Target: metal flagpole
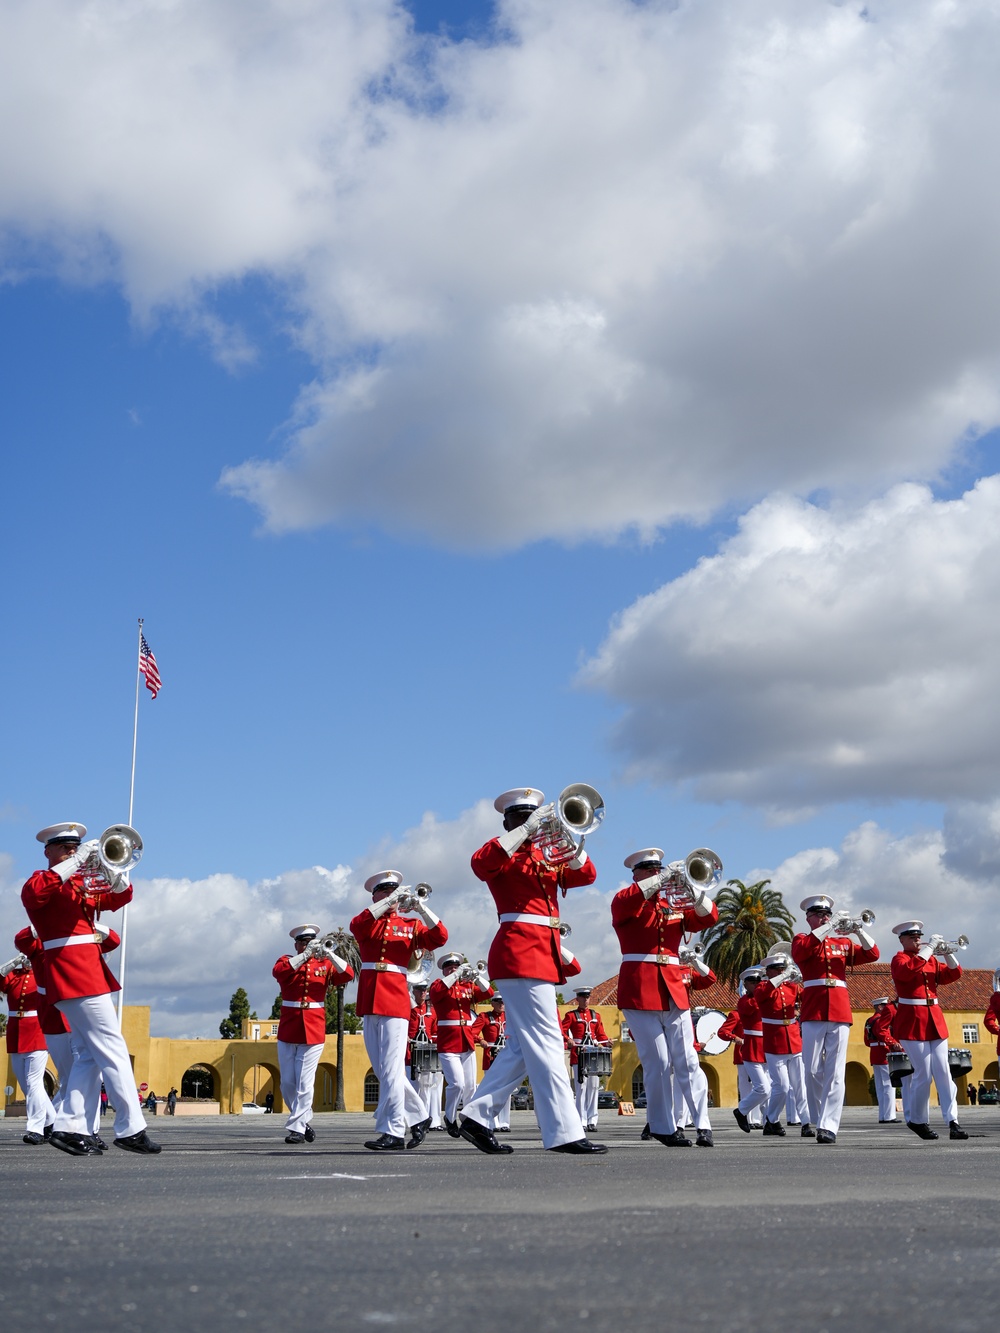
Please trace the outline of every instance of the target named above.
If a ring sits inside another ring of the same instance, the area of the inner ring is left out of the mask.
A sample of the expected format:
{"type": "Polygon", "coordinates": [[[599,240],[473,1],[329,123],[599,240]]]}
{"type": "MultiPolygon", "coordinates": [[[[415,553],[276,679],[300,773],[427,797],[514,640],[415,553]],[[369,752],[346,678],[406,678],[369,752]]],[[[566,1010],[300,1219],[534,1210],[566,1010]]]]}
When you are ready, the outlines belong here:
{"type": "MultiPolygon", "coordinates": [[[[137,734],[142,636],[143,619],[139,617],[136,664],[135,704],[129,802],[127,824],[132,827],[137,743],[137,734]]],[[[123,1018],[126,954],[128,914],[128,904],[123,908],[119,962],[119,984],[121,988],[116,994],[116,1005],[119,1028],[121,1029],[123,1018]]]]}

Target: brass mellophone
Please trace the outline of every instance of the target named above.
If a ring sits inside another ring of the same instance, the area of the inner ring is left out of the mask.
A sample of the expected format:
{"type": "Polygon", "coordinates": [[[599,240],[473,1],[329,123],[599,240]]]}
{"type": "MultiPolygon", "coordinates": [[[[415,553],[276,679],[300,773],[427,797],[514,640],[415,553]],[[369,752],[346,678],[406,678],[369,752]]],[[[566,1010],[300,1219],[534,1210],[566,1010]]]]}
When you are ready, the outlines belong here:
{"type": "Polygon", "coordinates": [[[693,903],[697,892],[711,890],[721,882],[723,870],[721,859],[711,849],[703,847],[691,851],[682,863],[673,863],[660,872],[663,888],[662,892],[673,910],[683,910],[693,903]]]}
{"type": "Polygon", "coordinates": [[[532,840],[548,863],[557,864],[572,860],[579,854],[583,839],[597,828],[604,818],[605,808],[603,797],[596,789],[584,783],[576,783],[564,788],[556,802],[548,807],[543,807],[544,817],[532,840]]]}
{"type": "Polygon", "coordinates": [[[965,934],[961,934],[956,941],[937,940],[933,942],[932,955],[943,956],[949,954],[953,954],[961,949],[966,949],[969,943],[969,939],[965,934]]]}
{"type": "Polygon", "coordinates": [[[402,913],[415,910],[419,904],[430,896],[433,890],[430,884],[421,882],[413,886],[401,886],[400,895],[396,902],[396,910],[402,913]]]}
{"type": "Polygon", "coordinates": [[[876,919],[874,911],[865,908],[857,919],[852,918],[849,912],[843,911],[837,914],[834,923],[834,932],[839,935],[847,935],[861,931],[874,923],[876,919]]]}

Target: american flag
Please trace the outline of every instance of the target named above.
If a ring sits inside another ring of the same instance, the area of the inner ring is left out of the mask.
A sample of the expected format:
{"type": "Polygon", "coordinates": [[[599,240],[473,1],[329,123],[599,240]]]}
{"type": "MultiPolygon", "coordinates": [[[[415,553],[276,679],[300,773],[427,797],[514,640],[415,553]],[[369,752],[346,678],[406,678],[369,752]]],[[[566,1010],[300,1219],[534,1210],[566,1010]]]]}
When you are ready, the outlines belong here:
{"type": "Polygon", "coordinates": [[[161,680],[155,657],[152,652],[141,630],[140,633],[139,668],[145,680],[146,685],[155,700],[161,686],[161,680]]]}

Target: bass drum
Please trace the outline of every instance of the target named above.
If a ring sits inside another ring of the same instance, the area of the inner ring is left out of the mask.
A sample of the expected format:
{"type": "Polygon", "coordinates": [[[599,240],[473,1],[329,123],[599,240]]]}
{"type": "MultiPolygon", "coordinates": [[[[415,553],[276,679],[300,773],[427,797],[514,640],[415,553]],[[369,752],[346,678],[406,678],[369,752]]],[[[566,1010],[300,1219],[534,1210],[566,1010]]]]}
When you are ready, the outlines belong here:
{"type": "Polygon", "coordinates": [[[719,1011],[709,1009],[698,1019],[695,1028],[696,1039],[706,1054],[717,1055],[724,1053],[729,1047],[731,1042],[718,1036],[718,1030],[726,1020],[727,1015],[719,1011]]]}

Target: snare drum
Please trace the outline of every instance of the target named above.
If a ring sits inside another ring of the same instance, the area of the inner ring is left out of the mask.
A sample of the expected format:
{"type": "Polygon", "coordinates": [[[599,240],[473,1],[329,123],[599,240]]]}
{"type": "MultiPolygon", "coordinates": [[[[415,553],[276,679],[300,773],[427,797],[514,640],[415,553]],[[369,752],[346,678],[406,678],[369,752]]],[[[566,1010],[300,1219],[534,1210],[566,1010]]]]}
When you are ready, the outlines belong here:
{"type": "Polygon", "coordinates": [[[411,1045],[411,1060],[410,1064],[411,1080],[423,1074],[435,1074],[440,1072],[440,1061],[437,1047],[431,1043],[422,1043],[414,1041],[411,1045]]]}
{"type": "Polygon", "coordinates": [[[589,1076],[608,1077],[612,1071],[612,1053],[610,1049],[601,1047],[591,1046],[578,1048],[578,1076],[581,1081],[589,1076]]]}
{"type": "Polygon", "coordinates": [[[972,1063],[971,1050],[967,1048],[949,1048],[948,1053],[949,1070],[953,1080],[968,1075],[972,1069],[972,1063]]]}
{"type": "Polygon", "coordinates": [[[890,1051],[887,1055],[887,1063],[891,1085],[896,1088],[900,1087],[904,1078],[913,1074],[913,1067],[909,1057],[904,1051],[890,1051]]]}

